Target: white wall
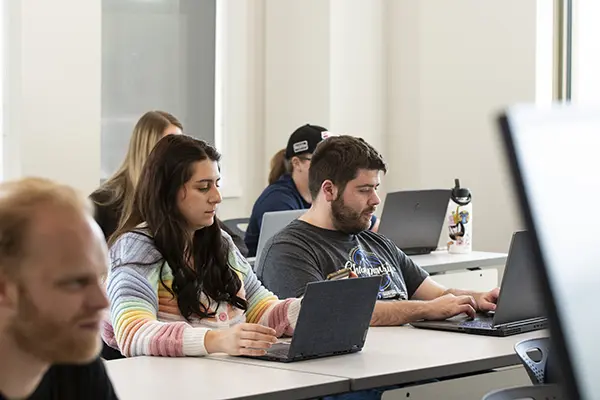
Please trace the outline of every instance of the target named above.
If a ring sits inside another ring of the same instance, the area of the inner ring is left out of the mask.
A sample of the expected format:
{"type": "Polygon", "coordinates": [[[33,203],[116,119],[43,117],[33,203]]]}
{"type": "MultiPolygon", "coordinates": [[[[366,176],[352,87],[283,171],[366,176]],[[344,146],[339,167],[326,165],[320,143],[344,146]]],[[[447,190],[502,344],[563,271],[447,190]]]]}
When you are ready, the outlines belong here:
{"type": "MultiPolygon", "coordinates": [[[[264,54],[258,51],[257,57],[265,56],[264,75],[264,144],[255,163],[246,164],[241,176],[252,173],[253,187],[265,187],[267,158],[284,145],[289,133],[306,119],[323,124],[332,130],[362,136],[383,152],[391,168],[384,181],[387,190],[419,188],[450,188],[456,176],[474,191],[475,249],[505,251],[512,232],[521,226],[493,117],[501,108],[511,103],[537,101],[536,93],[551,96],[551,80],[543,91],[537,81],[540,65],[536,42],[541,26],[537,23],[538,3],[534,0],[507,0],[502,2],[414,0],[336,0],[303,2],[266,0],[263,5],[264,29],[264,54]]],[[[223,203],[221,217],[248,216],[257,192],[223,203]]],[[[552,69],[552,59],[540,63],[552,69]]],[[[258,140],[263,132],[253,132],[258,140]]],[[[247,30],[247,38],[255,33],[247,30]]],[[[251,101],[261,102],[260,96],[251,101]]]]}
{"type": "Polygon", "coordinates": [[[292,131],[304,123],[320,124],[334,131],[359,135],[377,146],[383,145],[385,130],[385,48],[384,27],[381,23],[384,13],[384,1],[360,0],[311,1],[299,2],[292,0],[260,0],[242,6],[234,0],[218,3],[228,11],[229,21],[225,36],[230,50],[226,63],[229,69],[229,81],[241,83],[226,90],[227,96],[222,105],[227,115],[225,119],[224,137],[235,137],[234,141],[224,147],[225,159],[234,156],[240,160],[239,198],[230,198],[227,194],[220,213],[223,218],[249,215],[253,202],[266,185],[269,162],[274,153],[285,146],[292,131]],[[241,127],[239,121],[247,121],[241,127]]]}
{"type": "Polygon", "coordinates": [[[3,150],[4,178],[13,178],[30,175],[44,176],[71,184],[86,192],[92,191],[98,185],[100,173],[100,140],[101,4],[101,0],[54,0],[50,2],[34,0],[6,1],[8,21],[7,69],[5,102],[5,145],[3,150]]]}
{"type": "MultiPolygon", "coordinates": [[[[507,0],[500,2],[459,1],[449,2],[431,0],[416,2],[408,0],[392,1],[388,10],[389,38],[388,132],[386,154],[392,166],[387,178],[388,190],[416,188],[450,188],[455,177],[473,191],[474,217],[474,248],[482,250],[506,250],[512,232],[520,227],[520,221],[494,118],[504,106],[517,102],[532,102],[536,100],[536,25],[537,5],[535,1],[507,0]]],[[[545,93],[551,97],[551,79],[545,93]]],[[[547,68],[553,68],[549,58],[547,68]]]]}
{"type": "Polygon", "coordinates": [[[330,93],[329,111],[330,115],[329,127],[332,131],[360,136],[377,148],[382,149],[386,127],[386,80],[387,72],[385,60],[387,39],[384,32],[385,0],[330,0],[330,7],[330,93]]]}
{"type": "MultiPolygon", "coordinates": [[[[322,124],[333,130],[362,136],[383,152],[391,167],[384,181],[387,190],[451,186],[455,176],[474,191],[475,249],[506,250],[511,232],[520,226],[493,119],[496,112],[509,103],[536,100],[536,93],[550,93],[535,82],[542,61],[535,47],[541,26],[536,21],[538,3],[534,0],[507,0],[499,2],[424,0],[257,0],[250,2],[223,0],[218,3],[225,12],[223,90],[222,148],[227,176],[225,199],[220,212],[222,219],[249,215],[253,202],[266,184],[269,158],[284,145],[290,132],[305,121],[322,124]]],[[[54,0],[52,4],[31,0],[10,3],[8,100],[9,116],[5,154],[6,177],[32,174],[51,176],[91,192],[98,182],[100,159],[100,0],[54,0]]]]}
{"type": "Polygon", "coordinates": [[[330,17],[329,1],[317,0],[265,0],[265,36],[264,40],[265,52],[264,110],[265,126],[264,142],[267,158],[261,163],[268,168],[268,159],[278,150],[284,147],[291,132],[301,125],[311,123],[328,126],[330,121],[329,116],[330,95],[329,90],[330,75],[329,71],[330,65],[329,23],[330,17]]]}
{"type": "Polygon", "coordinates": [[[240,2],[236,0],[218,0],[217,5],[217,16],[223,23],[217,28],[223,44],[222,53],[222,76],[227,77],[223,81],[223,91],[221,99],[222,116],[220,137],[216,142],[222,144],[224,176],[226,180],[223,185],[224,204],[221,209],[220,217],[225,218],[249,215],[253,200],[256,199],[266,184],[267,163],[264,161],[268,156],[265,148],[264,85],[265,48],[264,43],[264,0],[258,0],[251,2],[240,2]]]}
{"type": "Polygon", "coordinates": [[[572,97],[574,102],[581,104],[596,106],[600,105],[600,75],[598,71],[600,67],[600,43],[597,39],[600,33],[600,26],[598,23],[598,16],[600,16],[600,2],[596,1],[574,0],[573,3],[573,62],[572,66],[573,72],[572,91],[573,89],[572,97]]]}

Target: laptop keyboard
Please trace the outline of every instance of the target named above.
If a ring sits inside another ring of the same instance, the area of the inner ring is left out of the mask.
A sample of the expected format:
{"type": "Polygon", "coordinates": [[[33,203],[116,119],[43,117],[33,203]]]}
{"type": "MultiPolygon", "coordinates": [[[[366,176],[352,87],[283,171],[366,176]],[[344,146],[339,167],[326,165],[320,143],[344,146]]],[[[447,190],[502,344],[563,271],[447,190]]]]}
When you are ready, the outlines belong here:
{"type": "Polygon", "coordinates": [[[285,358],[288,356],[289,351],[290,347],[288,343],[278,343],[274,345],[268,350],[267,355],[275,356],[285,358]]]}
{"type": "Polygon", "coordinates": [[[492,323],[492,318],[488,317],[484,317],[482,318],[477,318],[473,320],[463,321],[465,322],[460,323],[461,328],[462,327],[475,328],[490,328],[493,326],[492,323]]]}

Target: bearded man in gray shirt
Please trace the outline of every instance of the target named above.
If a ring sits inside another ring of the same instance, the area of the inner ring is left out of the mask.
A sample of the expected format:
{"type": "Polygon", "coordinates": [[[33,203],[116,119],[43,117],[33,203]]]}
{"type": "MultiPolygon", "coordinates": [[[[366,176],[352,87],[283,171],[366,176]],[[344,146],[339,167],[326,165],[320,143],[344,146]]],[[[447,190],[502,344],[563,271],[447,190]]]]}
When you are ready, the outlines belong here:
{"type": "Polygon", "coordinates": [[[300,218],[290,224],[268,241],[257,263],[257,274],[267,288],[281,298],[303,296],[307,283],[325,280],[329,274],[344,268],[350,268],[353,274],[360,277],[378,275],[383,276],[378,300],[370,324],[376,326],[400,325],[423,319],[445,319],[463,313],[473,317],[477,311],[490,311],[495,309],[499,289],[481,293],[445,288],[433,280],[389,239],[377,233],[368,230],[372,216],[380,202],[377,192],[380,182],[380,175],[388,170],[382,156],[364,140],[349,136],[334,136],[321,141],[313,155],[309,172],[309,187],[313,201],[310,209],[300,218]]]}

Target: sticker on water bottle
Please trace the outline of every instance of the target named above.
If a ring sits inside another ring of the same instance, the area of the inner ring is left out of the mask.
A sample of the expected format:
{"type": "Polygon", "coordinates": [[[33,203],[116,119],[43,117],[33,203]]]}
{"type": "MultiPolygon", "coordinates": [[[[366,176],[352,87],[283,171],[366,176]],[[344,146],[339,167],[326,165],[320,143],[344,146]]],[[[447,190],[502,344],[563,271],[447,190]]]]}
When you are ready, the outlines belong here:
{"type": "Polygon", "coordinates": [[[470,218],[470,213],[466,210],[461,210],[457,207],[457,211],[453,211],[449,217],[449,236],[452,241],[447,244],[452,245],[460,245],[464,244],[465,237],[466,231],[466,226],[469,222],[470,218]]]}

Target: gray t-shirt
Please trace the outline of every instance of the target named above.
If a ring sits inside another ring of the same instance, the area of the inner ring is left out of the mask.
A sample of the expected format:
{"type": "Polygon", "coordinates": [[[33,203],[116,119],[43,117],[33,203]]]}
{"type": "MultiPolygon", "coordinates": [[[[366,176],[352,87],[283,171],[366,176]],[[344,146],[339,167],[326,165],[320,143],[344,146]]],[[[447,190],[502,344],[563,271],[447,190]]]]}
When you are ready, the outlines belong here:
{"type": "Polygon", "coordinates": [[[429,274],[420,268],[388,239],[384,236],[370,231],[363,231],[355,235],[320,228],[300,220],[295,220],[267,242],[256,265],[257,275],[265,286],[281,298],[298,297],[303,295],[307,283],[326,279],[327,275],[340,269],[348,267],[360,277],[383,275],[379,296],[380,300],[408,300],[429,274]]]}

